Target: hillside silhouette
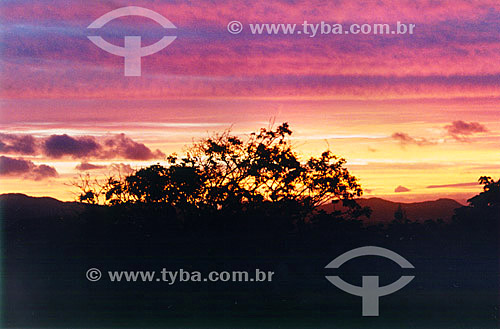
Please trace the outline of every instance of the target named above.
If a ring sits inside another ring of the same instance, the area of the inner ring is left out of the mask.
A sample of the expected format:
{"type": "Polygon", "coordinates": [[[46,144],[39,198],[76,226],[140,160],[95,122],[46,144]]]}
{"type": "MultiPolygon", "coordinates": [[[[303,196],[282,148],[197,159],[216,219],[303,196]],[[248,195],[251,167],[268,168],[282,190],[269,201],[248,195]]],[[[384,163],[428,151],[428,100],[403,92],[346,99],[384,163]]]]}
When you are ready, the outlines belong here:
{"type": "MultiPolygon", "coordinates": [[[[76,217],[82,214],[90,205],[77,202],[65,202],[49,197],[32,197],[24,194],[16,193],[0,194],[0,205],[3,215],[6,220],[5,224],[9,226],[18,221],[30,220],[48,218],[63,218],[76,217]]],[[[365,225],[383,223],[387,224],[394,220],[394,214],[400,205],[407,214],[408,218],[417,222],[423,222],[427,220],[442,220],[448,222],[452,220],[456,209],[464,206],[453,199],[440,199],[432,201],[416,202],[408,202],[404,203],[391,201],[380,198],[356,199],[356,202],[363,207],[369,207],[372,211],[369,217],[362,216],[361,219],[365,225]]],[[[335,204],[329,203],[319,207],[319,210],[323,210],[329,213],[340,207],[335,204]]],[[[99,207],[97,204],[91,207],[99,207]]]]}
{"type": "MultiPolygon", "coordinates": [[[[419,222],[423,222],[427,220],[442,220],[448,222],[452,220],[455,210],[463,205],[454,200],[444,198],[432,201],[416,202],[395,202],[378,198],[369,198],[367,199],[361,198],[355,200],[361,207],[367,207],[372,210],[369,217],[363,216],[361,218],[365,224],[379,224],[377,223],[387,224],[394,219],[394,214],[398,209],[399,205],[405,211],[408,218],[413,221],[419,222]]],[[[329,213],[340,207],[338,205],[330,203],[319,207],[329,213]]]]}
{"type": "Polygon", "coordinates": [[[42,219],[55,220],[65,218],[76,217],[84,211],[87,206],[77,202],[63,202],[51,197],[33,197],[18,193],[0,194],[0,209],[4,222],[7,228],[16,224],[16,223],[20,224],[25,221],[30,221],[42,219]]]}

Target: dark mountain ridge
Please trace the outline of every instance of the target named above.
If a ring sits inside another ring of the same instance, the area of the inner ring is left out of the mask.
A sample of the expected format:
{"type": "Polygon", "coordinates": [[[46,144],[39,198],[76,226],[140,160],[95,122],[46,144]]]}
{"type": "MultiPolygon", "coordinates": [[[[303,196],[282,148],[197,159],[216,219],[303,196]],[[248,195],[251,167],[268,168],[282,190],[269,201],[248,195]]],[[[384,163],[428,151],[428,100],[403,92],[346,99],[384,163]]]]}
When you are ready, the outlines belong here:
{"type": "Polygon", "coordinates": [[[0,217],[7,229],[18,221],[46,219],[55,220],[72,217],[79,214],[85,209],[86,205],[76,202],[65,202],[49,197],[33,197],[18,193],[0,194],[0,217]]]}
{"type": "MultiPolygon", "coordinates": [[[[88,205],[76,202],[65,202],[49,197],[33,197],[18,193],[0,194],[0,215],[3,219],[8,221],[7,226],[19,220],[50,218],[55,219],[74,216],[82,212],[88,205]]],[[[388,223],[394,219],[394,214],[400,205],[409,220],[420,222],[427,220],[439,220],[448,221],[452,218],[455,209],[462,207],[462,205],[456,201],[451,199],[440,199],[432,201],[417,202],[411,203],[402,203],[394,202],[379,198],[369,198],[367,199],[358,199],[357,202],[362,206],[366,206],[372,208],[372,214],[370,218],[362,217],[363,221],[368,224],[388,223]]],[[[335,210],[343,210],[339,204],[326,204],[319,208],[329,213],[335,210]]]]}
{"type": "MultiPolygon", "coordinates": [[[[364,207],[366,206],[372,208],[372,213],[370,218],[362,217],[363,221],[368,224],[388,223],[394,219],[394,214],[400,206],[408,219],[413,221],[422,222],[426,220],[435,220],[442,219],[443,221],[447,221],[451,220],[455,209],[462,207],[463,205],[454,200],[442,198],[437,200],[411,203],[406,203],[394,202],[379,198],[370,198],[366,199],[358,199],[357,203],[364,207]]],[[[342,206],[338,204],[327,204],[320,207],[327,212],[331,212],[335,210],[342,210],[342,206]]]]}

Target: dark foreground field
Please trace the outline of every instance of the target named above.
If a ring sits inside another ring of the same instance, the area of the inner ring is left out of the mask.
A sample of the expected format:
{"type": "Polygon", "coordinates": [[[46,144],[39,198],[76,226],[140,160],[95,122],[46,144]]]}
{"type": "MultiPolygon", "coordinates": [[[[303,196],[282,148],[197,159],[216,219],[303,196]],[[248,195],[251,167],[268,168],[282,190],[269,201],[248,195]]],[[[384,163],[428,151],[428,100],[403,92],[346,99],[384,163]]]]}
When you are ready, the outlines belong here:
{"type": "Polygon", "coordinates": [[[452,223],[427,222],[420,224],[410,222],[365,227],[354,221],[329,221],[324,218],[309,225],[280,231],[276,218],[248,216],[211,218],[208,225],[185,225],[170,211],[148,212],[144,210],[123,212],[72,204],[68,209],[58,209],[45,218],[46,208],[26,216],[3,200],[2,328],[152,328],[180,327],[273,328],[498,328],[499,271],[498,226],[480,218],[471,227],[470,222],[452,223]],[[104,273],[108,271],[161,271],[162,268],[199,272],[245,270],[253,273],[257,269],[275,272],[272,282],[178,282],[172,285],[165,282],[110,282],[104,273]],[[345,293],[328,282],[324,276],[337,274],[352,284],[361,285],[361,275],[379,275],[381,285],[389,284],[404,274],[415,275],[415,279],[402,289],[380,299],[380,317],[361,317],[361,298],[345,293]],[[333,259],[344,252],[361,246],[379,246],[395,251],[413,264],[416,269],[402,269],[392,261],[379,257],[362,257],[348,262],[337,271],[323,268],[333,259]],[[85,275],[88,268],[99,268],[105,276],[97,282],[88,281],[85,275]]]}

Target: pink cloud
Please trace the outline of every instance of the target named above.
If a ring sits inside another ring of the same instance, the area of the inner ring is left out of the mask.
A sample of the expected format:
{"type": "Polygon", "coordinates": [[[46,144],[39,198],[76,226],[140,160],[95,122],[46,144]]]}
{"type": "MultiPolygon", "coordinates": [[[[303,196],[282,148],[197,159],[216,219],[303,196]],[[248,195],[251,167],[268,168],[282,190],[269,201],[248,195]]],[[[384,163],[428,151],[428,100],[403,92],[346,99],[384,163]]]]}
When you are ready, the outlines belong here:
{"type": "Polygon", "coordinates": [[[398,193],[402,193],[411,191],[411,190],[403,186],[399,185],[399,186],[395,188],[394,192],[398,193]]]}
{"type": "Polygon", "coordinates": [[[451,125],[446,125],[445,128],[449,134],[449,135],[459,141],[467,141],[467,137],[479,133],[483,133],[489,130],[483,125],[477,122],[470,122],[470,123],[460,120],[456,120],[458,121],[453,121],[451,125]]]}

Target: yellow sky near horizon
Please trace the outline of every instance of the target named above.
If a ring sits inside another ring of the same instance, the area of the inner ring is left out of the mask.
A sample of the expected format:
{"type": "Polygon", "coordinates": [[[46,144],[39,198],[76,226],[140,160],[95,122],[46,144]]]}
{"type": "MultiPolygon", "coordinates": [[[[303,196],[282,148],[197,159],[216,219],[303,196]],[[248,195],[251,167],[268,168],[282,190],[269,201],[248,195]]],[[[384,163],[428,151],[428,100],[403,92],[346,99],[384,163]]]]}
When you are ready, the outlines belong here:
{"type": "MultiPolygon", "coordinates": [[[[407,202],[430,200],[445,197],[452,198],[462,203],[468,198],[480,192],[481,185],[463,185],[476,182],[480,175],[500,176],[500,159],[491,159],[492,149],[497,146],[491,136],[491,131],[500,131],[500,126],[494,122],[485,123],[489,132],[488,136],[472,136],[466,141],[458,140],[447,135],[445,124],[421,122],[404,122],[400,124],[388,123],[369,124],[365,122],[346,124],[340,122],[329,124],[326,118],[323,126],[314,126],[306,120],[301,123],[296,119],[290,122],[293,133],[292,142],[302,159],[318,155],[328,148],[338,155],[345,158],[350,172],[358,178],[365,191],[364,197],[382,197],[392,201],[407,202]],[[428,142],[420,145],[413,141],[401,141],[391,136],[398,131],[403,131],[414,139],[425,138],[428,142]],[[394,192],[399,185],[409,190],[405,192],[394,192]],[[452,185],[440,187],[428,188],[434,185],[452,185]]],[[[75,159],[69,156],[58,159],[47,158],[42,155],[36,155],[25,159],[51,166],[57,170],[58,177],[36,181],[16,176],[3,177],[0,186],[0,193],[23,193],[34,196],[50,196],[66,201],[74,201],[77,190],[71,184],[81,174],[88,172],[98,178],[113,171],[108,167],[114,163],[125,163],[136,169],[157,162],[163,163],[161,159],[142,161],[134,161],[123,159],[75,159]],[[87,171],[79,171],[75,169],[81,162],[87,162],[107,168],[87,171]]],[[[207,127],[195,127],[187,125],[174,129],[161,122],[146,124],[125,123],[130,129],[115,128],[117,133],[125,131],[128,137],[137,142],[143,143],[152,150],[159,149],[165,154],[176,153],[181,154],[192,141],[208,136],[212,131],[221,131],[231,126],[234,133],[243,137],[250,132],[269,125],[262,122],[252,123],[238,123],[207,127]]],[[[46,127],[35,131],[16,129],[18,133],[35,135],[40,137],[66,133],[72,136],[100,136],[94,132],[101,128],[95,127],[91,129],[79,127],[64,129],[46,127]]],[[[114,134],[109,129],[104,136],[114,134]]]]}

